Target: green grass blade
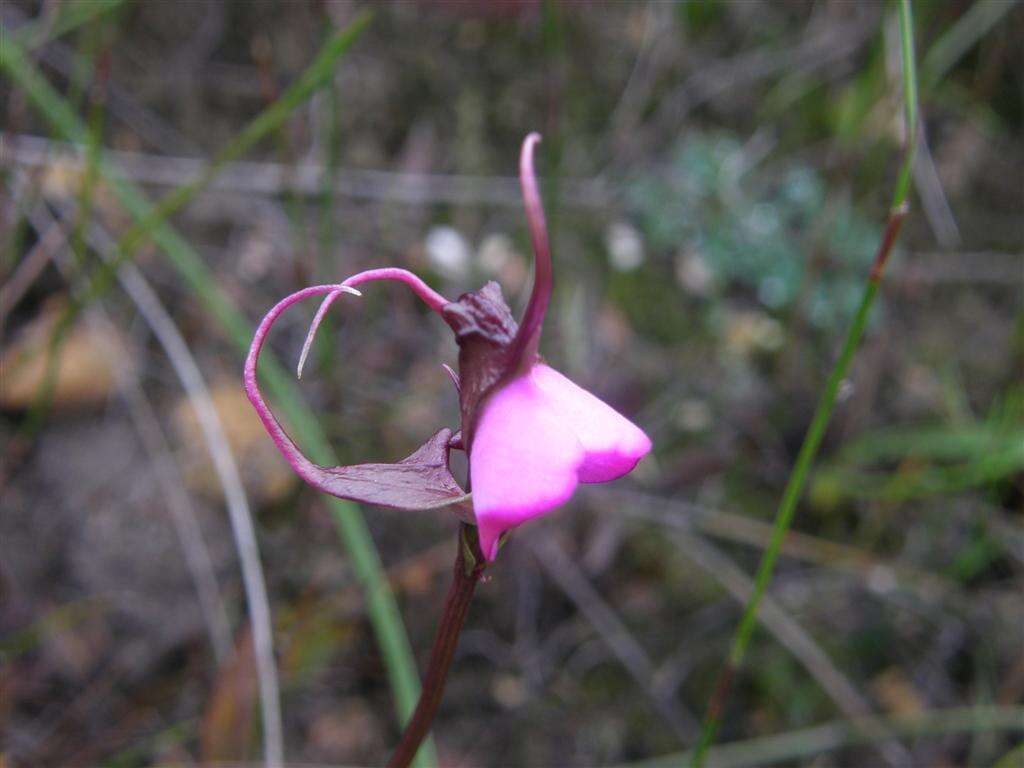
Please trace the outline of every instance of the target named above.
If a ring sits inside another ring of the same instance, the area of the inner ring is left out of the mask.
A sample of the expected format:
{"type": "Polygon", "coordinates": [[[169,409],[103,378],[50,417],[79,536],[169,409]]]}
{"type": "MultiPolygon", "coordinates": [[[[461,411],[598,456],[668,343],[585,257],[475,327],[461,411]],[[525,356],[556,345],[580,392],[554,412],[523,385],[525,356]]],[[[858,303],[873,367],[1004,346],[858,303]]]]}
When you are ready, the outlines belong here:
{"type": "Polygon", "coordinates": [[[931,47],[922,60],[921,71],[922,85],[926,92],[936,87],[948,71],[991,29],[1010,11],[1018,4],[1019,0],[979,0],[968,7],[963,14],[931,47]]]}
{"type": "MultiPolygon", "coordinates": [[[[187,204],[213,180],[225,164],[238,158],[264,137],[280,128],[293,112],[329,79],[337,62],[368,25],[372,14],[364,12],[346,27],[330,37],[313,61],[281,97],[255,118],[219,153],[198,178],[168,193],[151,210],[119,239],[114,258],[102,264],[88,277],[83,295],[72,300],[55,325],[47,350],[50,367],[54,366],[68,332],[82,308],[106,293],[112,287],[117,267],[134,256],[135,251],[150,239],[153,229],[187,204]]],[[[0,66],[9,70],[26,91],[32,101],[48,112],[59,133],[70,141],[87,141],[88,137],[71,104],[54,91],[34,67],[19,44],[12,40],[0,47],[0,66]]],[[[42,425],[52,394],[52,387],[43,383],[19,432],[21,439],[30,439],[42,425]]]]}
{"type": "Polygon", "coordinates": [[[1017,745],[999,759],[993,766],[993,768],[1019,768],[1019,766],[1024,765],[1024,742],[1017,745]]]}
{"type": "Polygon", "coordinates": [[[338,61],[361,34],[371,19],[370,12],[363,12],[346,27],[330,38],[313,61],[300,76],[279,98],[256,117],[221,150],[197,179],[176,189],[164,196],[145,218],[140,220],[119,239],[117,258],[100,269],[92,281],[91,299],[100,294],[109,286],[117,266],[132,255],[137,248],[145,243],[157,226],[186,205],[212,182],[224,165],[237,159],[266,137],[279,129],[298,107],[307,101],[331,76],[338,61]]]}
{"type": "MultiPolygon", "coordinates": [[[[377,550],[358,506],[338,499],[327,498],[334,522],[365,596],[367,609],[386,668],[400,722],[405,723],[415,708],[420,688],[417,670],[398,607],[386,579],[377,550]]],[[[216,284],[215,277],[189,243],[166,220],[167,206],[154,206],[140,189],[117,176],[116,170],[101,158],[99,163],[100,173],[136,223],[122,241],[134,232],[133,239],[146,235],[157,245],[243,357],[247,351],[254,326],[216,284]]],[[[34,106],[64,139],[81,142],[85,135],[85,127],[66,102],[27,59],[21,47],[15,44],[0,45],[0,65],[26,93],[34,106]]],[[[331,449],[317,419],[305,403],[294,381],[279,363],[267,355],[262,372],[268,393],[313,461],[329,465],[335,463],[331,449]]],[[[220,156],[222,165],[261,138],[249,124],[241,141],[220,156]]],[[[429,742],[421,749],[417,765],[436,764],[436,752],[429,742]]],[[[275,123],[257,118],[262,134],[273,129],[275,123]]],[[[365,15],[355,23],[360,30],[366,23],[365,15]]],[[[311,88],[311,80],[304,78],[305,88],[311,88]]],[[[201,188],[191,184],[192,195],[201,188]]]]}
{"type": "Polygon", "coordinates": [[[901,0],[899,8],[905,111],[906,146],[887,226],[858,308],[838,358],[828,378],[777,509],[771,536],[756,573],[754,589],[733,637],[728,658],[715,686],[702,727],[700,739],[691,761],[695,768],[703,765],[707,752],[717,733],[733,677],[743,664],[748,646],[757,622],[758,609],[772,577],[781,548],[836,404],[839,391],[864,333],[869,315],[877,295],[884,268],[907,211],[907,201],[917,134],[917,79],[914,53],[912,9],[909,0],[901,0]]]}
{"type": "MultiPolygon", "coordinates": [[[[72,80],[68,101],[77,105],[88,90],[89,96],[85,143],[85,166],[78,194],[78,211],[69,241],[69,251],[78,268],[85,269],[85,250],[82,231],[91,213],[93,193],[97,178],[97,160],[101,146],[105,118],[107,67],[97,68],[93,63],[98,57],[109,56],[114,26],[95,12],[88,14],[72,14],[75,21],[85,24],[82,62],[88,63],[72,80]]],[[[18,433],[31,440],[45,421],[53,396],[59,365],[59,345],[51,342],[47,347],[44,374],[31,407],[18,433]]],[[[32,40],[45,39],[46,25],[32,33],[32,40]]],[[[119,6],[108,3],[102,8],[108,10],[119,6]]],[[[69,31],[73,27],[65,26],[63,31],[69,31]]],[[[87,5],[91,11],[95,5],[87,5]]]]}
{"type": "MultiPolygon", "coordinates": [[[[372,14],[364,12],[345,28],[330,38],[311,64],[281,97],[254,119],[220,152],[197,179],[170,192],[119,239],[116,258],[99,267],[89,280],[89,289],[81,299],[72,303],[61,319],[55,331],[55,343],[59,342],[83,306],[104,293],[111,287],[117,266],[131,258],[135,251],[149,239],[154,229],[187,204],[210,184],[226,163],[233,161],[253,147],[257,142],[280,127],[298,106],[303,103],[328,80],[337,62],[347,51],[369,23],[372,14]]],[[[57,133],[68,141],[83,142],[87,134],[73,109],[47,82],[26,57],[23,47],[11,38],[0,49],[0,65],[23,88],[30,99],[51,123],[57,133]]]]}
{"type": "MultiPolygon", "coordinates": [[[[845,747],[867,745],[886,733],[912,738],[958,734],[1003,732],[1008,733],[1024,733],[1024,707],[979,705],[918,712],[906,715],[868,717],[851,720],[840,720],[776,735],[766,736],[724,744],[708,751],[708,758],[716,768],[758,768],[779,764],[803,764],[826,753],[845,747]]],[[[627,768],[659,768],[683,764],[693,758],[691,752],[668,755],[632,764],[627,768]]],[[[1020,764],[1007,762],[1006,767],[1020,764]]],[[[1001,761],[996,768],[1004,766],[1001,761]]]]}
{"type": "Polygon", "coordinates": [[[906,202],[910,187],[914,157],[916,152],[918,124],[918,80],[916,71],[914,38],[911,0],[900,0],[899,9],[899,19],[903,81],[905,146],[903,162],[898,178],[891,207],[893,211],[900,209],[906,202]]]}
{"type": "MultiPolygon", "coordinates": [[[[65,35],[99,16],[112,12],[124,4],[124,0],[77,0],[77,2],[62,3],[58,17],[51,26],[45,20],[33,20],[20,27],[13,38],[26,50],[32,50],[54,39],[65,35]]],[[[9,33],[5,29],[4,36],[9,33]]]]}

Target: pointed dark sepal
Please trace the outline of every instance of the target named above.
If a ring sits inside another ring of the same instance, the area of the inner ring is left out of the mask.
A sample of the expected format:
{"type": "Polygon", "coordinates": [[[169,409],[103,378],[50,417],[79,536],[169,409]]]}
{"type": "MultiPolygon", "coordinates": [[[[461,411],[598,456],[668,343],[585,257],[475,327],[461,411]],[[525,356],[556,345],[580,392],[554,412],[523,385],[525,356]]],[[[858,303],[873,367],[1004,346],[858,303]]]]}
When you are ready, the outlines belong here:
{"type": "Polygon", "coordinates": [[[471,443],[473,427],[479,407],[493,388],[515,368],[511,355],[511,346],[518,327],[497,283],[491,281],[476,291],[464,294],[442,308],[442,316],[454,332],[459,346],[459,392],[463,445],[467,451],[471,443]]]}
{"type": "Polygon", "coordinates": [[[373,463],[329,468],[313,465],[305,479],[319,489],[338,497],[372,505],[411,510],[423,510],[440,508],[467,501],[468,496],[451,475],[449,468],[449,443],[453,434],[449,428],[440,430],[410,456],[396,463],[373,463]]]}

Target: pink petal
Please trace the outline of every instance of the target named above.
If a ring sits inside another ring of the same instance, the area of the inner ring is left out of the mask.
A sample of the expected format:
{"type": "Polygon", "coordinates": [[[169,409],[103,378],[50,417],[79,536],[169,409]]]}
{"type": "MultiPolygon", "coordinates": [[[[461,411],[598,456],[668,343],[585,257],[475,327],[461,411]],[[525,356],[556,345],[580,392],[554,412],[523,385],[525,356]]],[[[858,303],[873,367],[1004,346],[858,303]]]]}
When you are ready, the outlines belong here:
{"type": "Polygon", "coordinates": [[[503,532],[556,507],[568,500],[577,485],[577,471],[584,458],[583,447],[558,413],[550,408],[547,396],[536,384],[532,376],[528,374],[511,381],[488,399],[475,429],[470,456],[470,479],[481,549],[488,560],[493,560],[497,553],[498,539],[503,532]]]}
{"type": "Polygon", "coordinates": [[[584,460],[578,470],[578,481],[586,483],[598,483],[613,480],[630,472],[651,449],[651,441],[642,430],[598,398],[547,365],[537,363],[532,370],[531,377],[547,399],[550,409],[558,415],[559,421],[574,432],[585,451],[584,460]]]}

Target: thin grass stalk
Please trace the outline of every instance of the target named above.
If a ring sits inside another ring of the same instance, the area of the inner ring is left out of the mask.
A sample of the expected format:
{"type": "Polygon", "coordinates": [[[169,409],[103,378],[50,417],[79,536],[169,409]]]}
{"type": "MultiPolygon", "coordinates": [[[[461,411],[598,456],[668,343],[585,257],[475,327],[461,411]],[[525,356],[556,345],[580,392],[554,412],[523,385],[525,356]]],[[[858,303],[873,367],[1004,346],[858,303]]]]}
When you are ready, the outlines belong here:
{"type": "MultiPolygon", "coordinates": [[[[329,278],[333,271],[332,257],[335,252],[339,233],[335,222],[334,213],[337,203],[335,190],[341,158],[341,127],[338,115],[343,106],[335,84],[331,83],[321,92],[325,103],[320,110],[324,172],[320,184],[319,205],[318,252],[317,268],[319,273],[313,282],[321,282],[321,278],[329,278]]],[[[337,346],[334,342],[336,326],[331,316],[324,318],[319,332],[324,341],[320,345],[319,366],[326,371],[333,366],[337,346]]]]}
{"type": "MultiPolygon", "coordinates": [[[[420,690],[418,675],[403,623],[392,593],[384,575],[379,555],[359,508],[343,500],[327,497],[326,502],[366,600],[367,610],[384,662],[400,722],[406,723],[416,705],[420,690]]],[[[243,357],[248,350],[253,326],[218,286],[215,278],[200,256],[172,225],[153,216],[154,207],[139,188],[120,178],[110,163],[100,159],[101,175],[121,204],[139,224],[147,222],[153,242],[167,255],[169,261],[243,357]]],[[[81,142],[85,128],[65,101],[26,58],[20,46],[9,44],[0,47],[0,66],[29,96],[32,103],[58,134],[70,141],[81,142]]],[[[336,463],[333,452],[317,418],[303,401],[301,394],[291,377],[269,354],[262,364],[262,375],[270,395],[277,401],[286,420],[312,460],[328,466],[336,463]]],[[[436,753],[429,738],[420,750],[416,765],[436,764],[436,753]]]]}
{"type": "MultiPolygon", "coordinates": [[[[10,274],[4,274],[4,282],[0,287],[0,334],[3,331],[7,317],[50,262],[53,253],[65,243],[66,239],[64,228],[60,223],[54,222],[43,232],[37,231],[37,238],[34,244],[10,274]]],[[[20,185],[27,188],[27,183],[20,185]]],[[[9,184],[9,189],[15,185],[9,184]]]]}
{"type": "MultiPolygon", "coordinates": [[[[125,264],[116,275],[161,345],[197,413],[197,417],[223,491],[242,572],[253,640],[261,711],[264,763],[267,768],[281,768],[284,759],[279,687],[273,647],[271,615],[252,517],[238,468],[205,380],[191,352],[173,320],[135,265],[125,264]]],[[[202,596],[216,590],[216,583],[207,554],[201,561],[191,560],[198,585],[206,584],[206,589],[198,588],[204,609],[208,607],[202,596]]],[[[112,258],[115,242],[100,227],[93,227],[93,234],[88,238],[102,258],[112,258]]],[[[211,627],[223,618],[222,640],[216,641],[218,661],[222,660],[230,644],[225,615],[222,605],[211,627]]],[[[190,541],[205,555],[206,551],[193,519],[191,527],[177,526],[183,543],[190,541]]],[[[69,249],[77,273],[81,266],[81,255],[72,245],[69,249]]],[[[84,247],[86,232],[76,229],[76,235],[82,240],[77,247],[84,247]]],[[[83,222],[81,209],[71,213],[77,221],[83,222]]],[[[46,227],[36,223],[37,231],[42,232],[46,227]]]]}
{"type": "MultiPolygon", "coordinates": [[[[78,192],[78,204],[69,239],[69,252],[77,271],[86,269],[86,246],[83,231],[91,217],[95,187],[99,179],[98,164],[106,118],[106,95],[109,76],[112,39],[111,24],[98,16],[82,30],[86,36],[84,44],[85,53],[81,60],[89,64],[72,79],[71,92],[67,98],[73,104],[78,104],[84,95],[88,94],[88,107],[86,128],[85,165],[78,192]]],[[[43,378],[32,406],[19,432],[22,438],[30,442],[45,420],[53,395],[59,364],[59,347],[51,342],[47,347],[47,357],[43,378]]]]}
{"type": "Polygon", "coordinates": [[[756,573],[753,593],[747,603],[732,641],[728,658],[715,683],[697,747],[690,763],[696,768],[704,764],[708,749],[716,737],[734,677],[743,664],[751,637],[757,624],[757,613],[772,576],[781,548],[836,404],[839,391],[864,333],[869,315],[875,301],[886,265],[908,209],[907,201],[916,144],[918,115],[917,100],[917,80],[914,53],[912,8],[909,0],[899,0],[899,19],[903,72],[905,149],[886,226],[858,308],[838,358],[829,376],[786,486],[776,514],[771,536],[756,573]]]}
{"type": "MultiPolygon", "coordinates": [[[[893,734],[906,738],[936,737],[956,734],[991,733],[1024,734],[1024,706],[975,705],[924,711],[909,714],[835,720],[819,725],[778,734],[723,744],[709,749],[706,758],[717,768],[756,768],[783,763],[805,765],[809,759],[846,747],[867,745],[893,734]]],[[[684,764],[692,759],[693,752],[682,752],[626,765],[618,768],[667,768],[684,764]]],[[[993,768],[1017,768],[1020,762],[1006,762],[1001,761],[993,768]]],[[[1015,750],[1004,757],[1012,759],[1022,752],[1015,750]]]]}
{"type": "MultiPolygon", "coordinates": [[[[284,741],[277,670],[273,646],[273,627],[266,583],[260,558],[255,526],[236,460],[228,442],[221,419],[199,366],[173,319],[149,284],[134,265],[124,264],[117,274],[118,279],[163,348],[193,407],[223,492],[241,569],[252,634],[260,704],[265,765],[269,768],[280,768],[284,762],[284,741]]],[[[99,242],[101,252],[113,252],[113,242],[99,242]]],[[[103,231],[96,228],[96,235],[101,236],[103,231]]]]}
{"type": "Polygon", "coordinates": [[[13,39],[27,51],[31,51],[78,28],[82,25],[104,14],[110,13],[123,5],[125,0],[80,0],[76,2],[62,3],[57,18],[52,23],[46,19],[30,21],[17,29],[14,33],[4,31],[4,35],[13,34],[13,39]]]}
{"type": "MultiPolygon", "coordinates": [[[[289,226],[289,234],[296,256],[294,269],[296,282],[300,284],[314,282],[307,269],[310,254],[309,239],[303,220],[300,200],[293,190],[287,189],[282,192],[282,204],[289,226]]],[[[279,91],[275,78],[272,46],[259,44],[253,47],[253,56],[258,72],[261,94],[267,105],[271,105],[280,98],[279,91]]],[[[282,123],[273,132],[271,139],[274,150],[274,156],[282,168],[287,179],[295,175],[299,154],[296,150],[286,124],[282,123]]]]}
{"type": "MultiPolygon", "coordinates": [[[[55,359],[70,327],[83,307],[109,290],[118,266],[131,259],[140,247],[150,240],[153,230],[190,202],[200,192],[210,185],[224,166],[240,157],[266,136],[278,130],[297,108],[302,104],[332,76],[336,63],[348,50],[369,23],[372,14],[364,11],[351,23],[329,39],[314,60],[293,84],[272,104],[255,118],[224,147],[196,179],[169,192],[139,221],[120,237],[114,259],[101,265],[88,278],[84,295],[71,301],[55,325],[48,347],[50,359],[55,359]]],[[[9,70],[19,66],[23,70],[31,67],[22,50],[13,40],[9,45],[0,46],[0,65],[9,70]]],[[[31,429],[38,428],[53,388],[42,387],[26,422],[31,429]]],[[[60,110],[69,113],[58,128],[68,140],[77,141],[82,133],[73,109],[60,110]]],[[[49,84],[37,73],[37,81],[22,83],[30,98],[37,99],[42,95],[41,87],[49,84]]],[[[18,73],[11,72],[13,79],[19,80],[18,73]]],[[[61,109],[55,102],[50,107],[61,109]]]]}
{"type": "Polygon", "coordinates": [[[577,608],[645,694],[650,699],[654,709],[682,743],[689,743],[697,733],[699,724],[695,716],[687,709],[680,705],[672,694],[659,688],[657,670],[650,657],[622,619],[601,595],[582,570],[566,553],[556,541],[540,536],[528,540],[538,565],[577,608]]]}
{"type": "Polygon", "coordinates": [[[1013,10],[1020,0],[979,0],[967,8],[957,21],[934,42],[922,60],[921,69],[921,85],[926,93],[937,86],[948,71],[993,27],[1009,12],[1013,10]]]}
{"type": "MultiPolygon", "coordinates": [[[[181,478],[168,441],[151,402],[144,392],[137,373],[126,360],[127,350],[124,344],[111,344],[109,349],[105,349],[141,441],[154,467],[154,471],[182,549],[185,563],[193,582],[218,666],[227,658],[232,646],[230,624],[226,607],[219,593],[213,560],[205,543],[195,510],[181,478]]],[[[63,227],[43,205],[31,217],[32,226],[46,244],[47,256],[57,256],[58,249],[67,244],[63,227]],[[60,241],[53,240],[53,232],[59,233],[60,241]]],[[[117,337],[118,327],[104,307],[100,304],[87,318],[95,322],[97,330],[112,337],[117,337]]],[[[55,260],[69,282],[76,277],[69,258],[55,260]]]]}
{"type": "MultiPolygon", "coordinates": [[[[1012,748],[997,761],[992,768],[1019,768],[1019,766],[1024,765],[1024,742],[1012,748]]],[[[1024,719],[1024,714],[1021,718],[1024,719]]]]}

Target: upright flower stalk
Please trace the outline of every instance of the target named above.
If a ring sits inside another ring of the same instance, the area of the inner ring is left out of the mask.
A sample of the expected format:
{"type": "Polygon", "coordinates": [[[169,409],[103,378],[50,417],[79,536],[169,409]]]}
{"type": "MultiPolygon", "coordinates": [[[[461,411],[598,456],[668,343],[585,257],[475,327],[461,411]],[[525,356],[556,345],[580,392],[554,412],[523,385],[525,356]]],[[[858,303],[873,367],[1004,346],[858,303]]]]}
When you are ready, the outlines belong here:
{"type": "Polygon", "coordinates": [[[450,302],[413,274],[401,268],[374,269],[358,273],[337,284],[317,285],[289,295],[271,309],[257,328],[245,364],[244,377],[247,394],[272,440],[298,475],[309,484],[331,495],[359,502],[407,510],[450,509],[460,521],[453,581],[442,615],[419,703],[389,766],[406,766],[412,761],[438,708],[447,674],[474,589],[488,563],[494,561],[509,532],[529,520],[552,512],[570,498],[579,483],[605,483],[629,473],[652,446],[645,432],[608,405],[546,364],[539,354],[540,336],[552,293],[552,263],[544,213],[534,171],[533,153],[540,136],[533,132],[523,142],[520,160],[520,178],[535,261],[534,285],[520,324],[515,321],[497,283],[491,282],[450,302]],[[453,330],[459,350],[459,373],[447,368],[460,399],[460,430],[443,427],[411,455],[399,462],[323,467],[308,459],[277,420],[258,387],[257,367],[263,345],[276,320],[291,306],[314,295],[323,297],[302,347],[297,370],[300,377],[317,329],[332,303],[343,294],[361,295],[357,287],[376,281],[402,282],[453,330]],[[463,450],[469,458],[469,488],[462,488],[449,471],[450,451],[463,450]]]}
{"type": "Polygon", "coordinates": [[[423,684],[421,697],[388,764],[388,768],[403,768],[412,762],[429,730],[440,704],[448,673],[473,594],[483,574],[486,565],[469,525],[462,523],[459,530],[459,544],[454,565],[452,583],[447,594],[423,684]]]}
{"type": "Polygon", "coordinates": [[[908,211],[908,196],[918,128],[917,82],[914,52],[913,20],[910,0],[900,0],[899,19],[903,73],[905,149],[887,222],[857,310],[837,360],[828,378],[781,498],[770,538],[756,573],[754,587],[733,637],[728,657],[719,674],[708,705],[699,741],[691,761],[692,768],[701,768],[717,734],[735,675],[743,665],[748,645],[756,625],[758,610],[774,571],[774,567],[837,401],[838,394],[862,337],[890,255],[908,211]]]}

